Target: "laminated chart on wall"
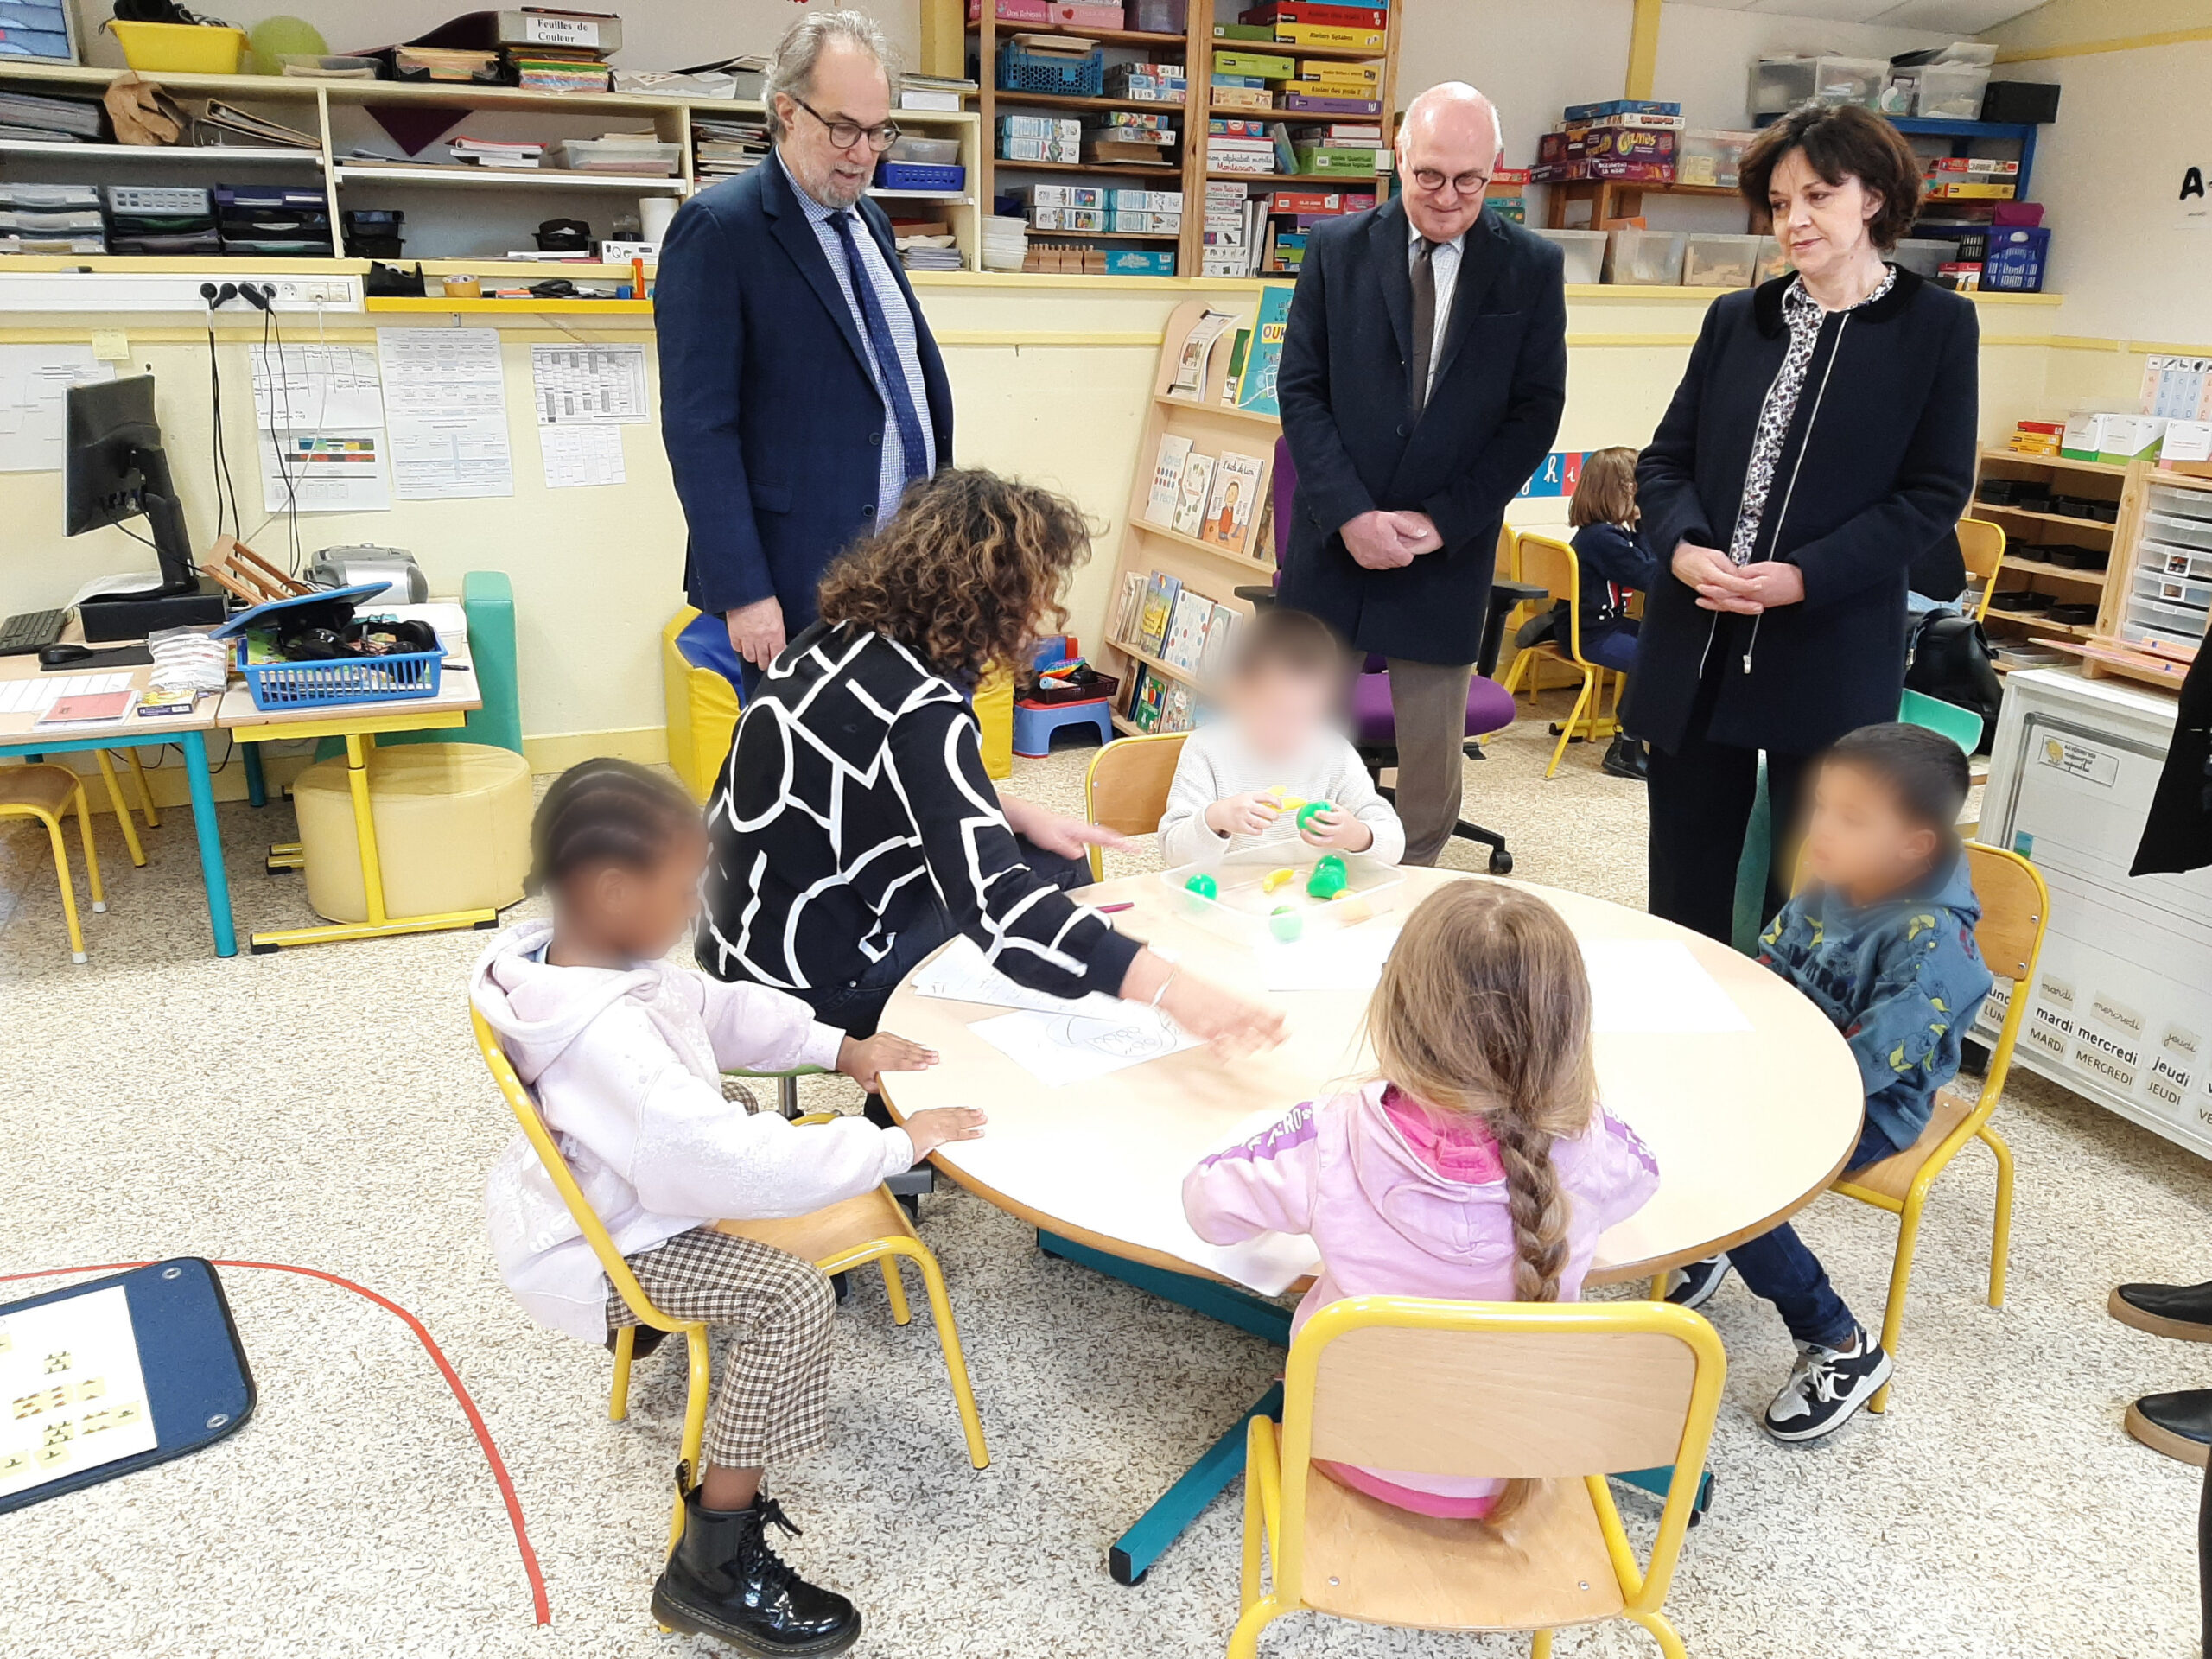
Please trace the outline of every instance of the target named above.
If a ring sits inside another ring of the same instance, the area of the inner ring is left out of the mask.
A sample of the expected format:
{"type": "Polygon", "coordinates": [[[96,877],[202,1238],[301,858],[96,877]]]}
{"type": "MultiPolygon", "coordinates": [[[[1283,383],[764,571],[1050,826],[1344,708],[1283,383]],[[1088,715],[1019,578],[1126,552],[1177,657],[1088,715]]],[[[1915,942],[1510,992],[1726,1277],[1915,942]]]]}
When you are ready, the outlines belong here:
{"type": "Polygon", "coordinates": [[[573,344],[531,346],[533,393],[540,427],[575,423],[645,423],[653,416],[648,399],[643,345],[573,344]]]}
{"type": "Polygon", "coordinates": [[[551,489],[585,487],[622,484],[626,478],[620,427],[610,425],[579,424],[540,427],[539,435],[546,487],[551,489]]]}
{"type": "Polygon", "coordinates": [[[497,329],[379,328],[378,351],[384,377],[394,493],[402,500],[505,497],[513,494],[512,448],[508,429],[500,338],[497,329]]]}
{"type": "Polygon", "coordinates": [[[59,470],[62,466],[66,389],[72,384],[113,378],[114,365],[96,359],[91,346],[73,345],[0,345],[0,472],[59,470]]]}
{"type": "Polygon", "coordinates": [[[264,506],[268,512],[378,511],[390,507],[391,495],[384,454],[384,403],[375,354],[362,346],[267,343],[251,347],[252,378],[264,482],[264,506]]]}

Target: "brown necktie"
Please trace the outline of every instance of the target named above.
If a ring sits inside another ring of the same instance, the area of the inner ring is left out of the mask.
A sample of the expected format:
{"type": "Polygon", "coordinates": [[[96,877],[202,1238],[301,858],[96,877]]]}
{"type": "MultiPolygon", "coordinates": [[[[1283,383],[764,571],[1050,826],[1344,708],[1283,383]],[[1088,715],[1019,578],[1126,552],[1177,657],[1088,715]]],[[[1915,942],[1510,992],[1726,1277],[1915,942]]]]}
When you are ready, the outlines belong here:
{"type": "Polygon", "coordinates": [[[1419,241],[1411,261],[1413,353],[1410,362],[1408,399],[1410,423],[1418,423],[1425,408],[1430,370],[1436,310],[1436,292],[1432,256],[1436,245],[1425,238],[1419,241]]]}

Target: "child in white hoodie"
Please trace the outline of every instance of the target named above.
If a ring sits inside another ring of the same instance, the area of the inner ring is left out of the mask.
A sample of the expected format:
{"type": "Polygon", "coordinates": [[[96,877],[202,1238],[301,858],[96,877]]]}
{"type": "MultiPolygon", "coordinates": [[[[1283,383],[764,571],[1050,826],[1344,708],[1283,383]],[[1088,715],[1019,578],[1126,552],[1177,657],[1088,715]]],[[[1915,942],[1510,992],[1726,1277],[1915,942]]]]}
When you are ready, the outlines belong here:
{"type": "MultiPolygon", "coordinates": [[[[795,1217],[865,1192],[945,1141],[978,1137],[983,1114],[965,1109],[916,1113],[904,1128],[880,1128],[857,1116],[801,1129],[771,1111],[750,1116],[723,1096],[721,1070],[777,1071],[804,1064],[836,1069],[873,1091],[880,1071],[925,1068],[937,1055],[887,1033],[861,1041],[815,1021],[806,1003],[772,989],[719,982],[663,960],[692,927],[709,843],[696,807],[672,781],[627,762],[597,759],[569,770],[549,789],[534,817],[532,887],[551,895],[554,919],[511,927],[490,944],[474,969],[471,998],[495,1032],[585,1196],[658,1308],[728,1328],[729,1341],[681,1538],[652,1593],[653,1615],[665,1627],[719,1637],[752,1654],[837,1655],[859,1637],[861,1616],[846,1598],[808,1583],[777,1558],[764,1534],[771,1522],[790,1529],[775,1501],[760,1491],[762,1465],[810,1452],[823,1440],[833,1294],[813,1265],[766,1245],[715,1231],[716,1219],[795,1217]]],[[[487,1220],[501,1275],[535,1319],[555,1329],[613,1346],[614,1328],[634,1324],[525,1137],[516,1135],[487,1182],[487,1220]]]]}

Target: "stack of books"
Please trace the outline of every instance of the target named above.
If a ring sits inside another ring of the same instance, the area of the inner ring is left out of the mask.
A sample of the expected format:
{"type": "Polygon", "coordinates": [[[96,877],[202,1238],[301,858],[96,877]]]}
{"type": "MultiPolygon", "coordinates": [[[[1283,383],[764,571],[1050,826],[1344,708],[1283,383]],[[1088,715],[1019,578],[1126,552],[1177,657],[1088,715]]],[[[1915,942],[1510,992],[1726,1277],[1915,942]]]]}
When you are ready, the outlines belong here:
{"type": "Polygon", "coordinates": [[[474,82],[496,85],[500,75],[500,60],[497,51],[411,46],[392,48],[394,76],[397,79],[446,83],[474,82]]]}
{"type": "Polygon", "coordinates": [[[1256,220],[1251,210],[1255,201],[1243,184],[1231,181],[1210,181],[1205,188],[1202,237],[1202,276],[1242,276],[1250,274],[1253,265],[1248,249],[1254,239],[1256,220]]]}
{"type": "Polygon", "coordinates": [[[109,251],[113,254],[178,256],[219,255],[223,249],[210,192],[203,188],[110,186],[104,188],[109,220],[109,251]]]}
{"type": "Polygon", "coordinates": [[[1128,111],[1105,111],[1101,125],[1082,129],[1084,159],[1093,162],[1128,162],[1173,166],[1172,150],[1178,136],[1170,118],[1163,113],[1128,111]]]}
{"type": "Polygon", "coordinates": [[[748,171],[766,157],[771,149],[771,137],[766,116],[729,116],[696,117],[693,119],[692,132],[696,174],[700,179],[729,176],[748,171]]]}
{"type": "Polygon", "coordinates": [[[2062,421],[2024,420],[2018,423],[2006,447],[2013,453],[2037,458],[2057,458],[2061,452],[2061,440],[2066,424],[2062,421]]]}
{"type": "Polygon", "coordinates": [[[447,142],[448,153],[454,161],[466,164],[506,169],[538,169],[546,145],[537,141],[499,141],[474,138],[462,134],[447,142]]]}
{"type": "Polygon", "coordinates": [[[1023,115],[1001,115],[996,119],[997,158],[1014,162],[1072,163],[1082,162],[1083,127],[1080,118],[1023,115]]]}
{"type": "Polygon", "coordinates": [[[1249,37],[1271,39],[1275,43],[1382,51],[1387,48],[1387,5],[1329,3],[1309,3],[1307,0],[1266,0],[1265,3],[1246,9],[1238,14],[1241,26],[1266,30],[1265,35],[1249,37]]]}
{"type": "Polygon", "coordinates": [[[1179,64],[1127,63],[1109,66],[1105,73],[1105,93],[1109,97],[1140,101],[1158,101],[1178,104],[1185,101],[1187,90],[1186,67],[1179,64]]]}
{"type": "Polygon", "coordinates": [[[88,185],[0,183],[0,253],[67,254],[106,252],[105,229],[98,188],[88,185]]]}
{"type": "Polygon", "coordinates": [[[1208,120],[1207,170],[1211,173],[1235,173],[1266,175],[1278,169],[1277,149],[1264,121],[1233,118],[1217,118],[1208,120]]]}
{"type": "Polygon", "coordinates": [[[1528,175],[1535,182],[1566,182],[1607,179],[1652,183],[1673,182],[1675,175],[1675,160],[1685,124],[1679,102],[1624,99],[1567,107],[1552,131],[1540,137],[1537,164],[1528,175]]]}
{"type": "Polygon", "coordinates": [[[103,134],[103,111],[99,101],[42,95],[10,90],[0,91],[0,139],[73,143],[98,141],[103,134]]]}

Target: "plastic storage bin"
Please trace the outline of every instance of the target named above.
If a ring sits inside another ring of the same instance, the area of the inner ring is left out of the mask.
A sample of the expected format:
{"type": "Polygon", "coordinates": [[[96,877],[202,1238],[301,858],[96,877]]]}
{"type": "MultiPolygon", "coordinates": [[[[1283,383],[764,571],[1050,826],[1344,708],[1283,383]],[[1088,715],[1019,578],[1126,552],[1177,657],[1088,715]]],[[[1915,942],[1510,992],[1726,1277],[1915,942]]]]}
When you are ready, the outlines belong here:
{"type": "Polygon", "coordinates": [[[997,61],[997,86],[999,90],[1085,97],[1103,96],[1104,66],[1103,50],[1094,47],[1086,55],[1032,52],[1010,41],[1000,51],[997,61]]]}
{"type": "Polygon", "coordinates": [[[1604,280],[1610,284],[1678,285],[1681,283],[1688,235],[1678,232],[1623,229],[1609,232],[1604,280]]]}
{"type": "Polygon", "coordinates": [[[1135,30],[1177,34],[1186,32],[1188,13],[1187,0],[1128,0],[1128,27],[1135,30]]]}
{"type": "Polygon", "coordinates": [[[1688,130],[1681,134],[1676,153],[1675,183],[1734,188],[1739,180],[1741,156],[1758,134],[1754,132],[1721,130],[1688,130]]]}
{"type": "Polygon", "coordinates": [[[1299,840],[1248,847],[1162,872],[1160,880],[1172,890],[1181,911],[1210,931],[1251,948],[1278,939],[1287,944],[1356,925],[1398,906],[1405,893],[1402,870],[1359,854],[1344,855],[1350,900],[1320,900],[1309,896],[1306,887],[1319,855],[1299,840]],[[1216,894],[1211,899],[1188,890],[1188,881],[1199,874],[1213,878],[1216,894]],[[1293,876],[1269,891],[1263,885],[1269,875],[1287,868],[1293,876]],[[1285,906],[1298,918],[1295,925],[1274,914],[1285,906]]]}
{"type": "Polygon", "coordinates": [[[1816,60],[1812,58],[1764,58],[1756,61],[1751,71],[1749,108],[1753,114],[1782,114],[1814,98],[1817,80],[1816,60]]]}
{"type": "Polygon", "coordinates": [[[1981,285],[1984,289],[2012,292],[2039,292],[2043,289],[2050,235],[2049,228],[2037,226],[1993,229],[1988,237],[1981,285]]]}
{"type": "Polygon", "coordinates": [[[2212,521],[2212,493],[2164,486],[2153,486],[2149,492],[2148,505],[2150,512],[2186,519],[2212,521]]]}
{"type": "Polygon", "coordinates": [[[959,165],[938,165],[887,161],[879,167],[875,185],[883,189],[935,192],[957,192],[965,188],[966,169],[959,165]]]}
{"type": "Polygon", "coordinates": [[[184,73],[237,74],[248,37],[243,29],[227,26],[140,22],[113,19],[108,21],[130,68],[139,71],[184,73]]]}
{"type": "Polygon", "coordinates": [[[1761,283],[1789,274],[1793,268],[1790,259],[1777,238],[1770,235],[1759,238],[1756,257],[1755,283],[1761,283]]]}
{"type": "Polygon", "coordinates": [[[546,160],[558,170],[625,174],[635,173],[640,177],[674,176],[681,163],[682,146],[675,143],[616,143],[591,139],[569,139],[554,146],[546,160]],[[640,164],[649,164],[658,170],[650,174],[640,170],[640,164]]]}
{"type": "Polygon", "coordinates": [[[243,676],[257,710],[265,711],[344,706],[370,702],[436,696],[439,691],[444,649],[328,661],[248,663],[247,643],[238,640],[235,666],[243,676]]]}
{"type": "Polygon", "coordinates": [[[375,79],[379,65],[374,58],[345,54],[279,54],[280,73],[286,77],[351,79],[375,79]]]}
{"type": "Polygon", "coordinates": [[[1681,282],[1686,286],[1735,289],[1751,287],[1756,279],[1760,238],[1751,234],[1692,232],[1688,235],[1681,282]]]}
{"type": "Polygon", "coordinates": [[[2181,547],[2212,549],[2212,520],[2186,518],[2152,510],[2145,514],[2145,537],[2170,547],[2181,547]]]}
{"type": "Polygon", "coordinates": [[[1891,75],[1887,60],[1824,55],[1815,60],[1815,83],[1812,96],[1819,102],[1829,105],[1855,104],[1869,107],[1876,106],[1891,75]]]}
{"type": "Polygon", "coordinates": [[[957,138],[934,138],[903,133],[885,154],[886,162],[904,162],[925,165],[943,166],[958,164],[960,141],[957,138]]]}
{"type": "Polygon", "coordinates": [[[1984,95],[1992,73],[1987,66],[1964,64],[1926,64],[1917,70],[1917,92],[1912,112],[1920,118],[1980,120],[1984,95]]]}
{"type": "Polygon", "coordinates": [[[1926,238],[1906,238],[1897,243],[1889,259],[1897,266],[1931,281],[1937,277],[1942,265],[1954,260],[1957,253],[1957,243],[1949,240],[1926,238]]]}
{"type": "Polygon", "coordinates": [[[1559,245],[1563,249],[1565,282],[1570,284],[1596,284],[1603,282],[1608,233],[1601,231],[1573,229],[1546,229],[1531,227],[1535,235],[1559,245]]]}

